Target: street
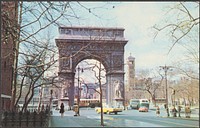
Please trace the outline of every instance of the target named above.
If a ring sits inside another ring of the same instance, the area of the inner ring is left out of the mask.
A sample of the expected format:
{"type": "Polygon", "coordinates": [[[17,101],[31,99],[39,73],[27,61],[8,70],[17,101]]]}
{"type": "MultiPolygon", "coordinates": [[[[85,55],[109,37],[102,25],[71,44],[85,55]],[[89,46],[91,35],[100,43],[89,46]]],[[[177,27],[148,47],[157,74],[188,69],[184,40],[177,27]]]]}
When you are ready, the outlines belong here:
{"type": "MultiPolygon", "coordinates": [[[[123,112],[116,114],[118,115],[112,114],[108,115],[104,113],[104,121],[105,127],[199,127],[199,120],[198,118],[194,119],[187,119],[183,118],[184,115],[180,115],[183,117],[169,118],[167,118],[165,113],[161,111],[161,113],[160,117],[157,117],[154,110],[149,110],[149,112],[138,112],[138,110],[124,110],[123,112]]],[[[51,118],[50,125],[52,127],[87,127],[85,126],[92,127],[101,127],[100,124],[100,114],[97,114],[94,109],[88,108],[90,109],[85,108],[81,108],[80,111],[80,116],[74,116],[74,112],[72,111],[66,111],[63,118],[61,117],[59,112],[55,110],[54,109],[53,114],[51,118]]]]}

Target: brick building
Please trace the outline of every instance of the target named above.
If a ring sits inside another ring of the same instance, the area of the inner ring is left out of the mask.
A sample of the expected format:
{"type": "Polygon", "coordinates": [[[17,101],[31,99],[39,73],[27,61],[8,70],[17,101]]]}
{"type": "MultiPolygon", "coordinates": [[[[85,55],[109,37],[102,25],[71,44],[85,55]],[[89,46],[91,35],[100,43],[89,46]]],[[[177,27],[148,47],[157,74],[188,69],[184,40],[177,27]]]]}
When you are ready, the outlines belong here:
{"type": "Polygon", "coordinates": [[[1,89],[1,104],[0,109],[5,110],[9,110],[10,108],[10,103],[12,91],[12,87],[13,67],[14,58],[13,55],[13,51],[15,43],[15,33],[14,29],[16,28],[17,22],[17,9],[18,9],[17,5],[18,3],[14,1],[10,2],[1,2],[1,89]]]}

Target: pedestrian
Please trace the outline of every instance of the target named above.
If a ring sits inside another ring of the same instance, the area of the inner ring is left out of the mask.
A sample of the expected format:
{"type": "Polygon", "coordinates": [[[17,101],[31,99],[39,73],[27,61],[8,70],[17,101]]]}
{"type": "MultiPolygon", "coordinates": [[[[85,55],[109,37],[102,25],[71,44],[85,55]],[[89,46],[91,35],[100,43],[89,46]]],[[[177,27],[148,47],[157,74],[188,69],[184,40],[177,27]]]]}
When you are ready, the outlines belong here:
{"type": "Polygon", "coordinates": [[[160,110],[159,106],[157,106],[156,111],[157,118],[159,115],[160,117],[160,110]]]}
{"type": "Polygon", "coordinates": [[[178,116],[181,117],[180,114],[181,110],[181,106],[178,106],[178,116]]]}
{"type": "Polygon", "coordinates": [[[65,104],[61,103],[60,108],[61,117],[63,117],[64,111],[64,105],[65,104]]]}
{"type": "Polygon", "coordinates": [[[41,112],[42,111],[44,111],[44,104],[42,104],[41,112]]]}
{"type": "Polygon", "coordinates": [[[46,106],[46,110],[48,110],[49,112],[50,108],[48,104],[47,103],[46,106]]]}
{"type": "Polygon", "coordinates": [[[165,102],[164,107],[166,110],[167,108],[167,106],[165,102]]]}
{"type": "Polygon", "coordinates": [[[190,106],[185,106],[185,114],[186,118],[190,118],[191,110],[190,111],[190,106]]]}
{"type": "Polygon", "coordinates": [[[75,103],[74,102],[73,110],[75,113],[74,117],[75,116],[78,116],[78,105],[75,103]]]}
{"type": "Polygon", "coordinates": [[[177,114],[177,111],[175,107],[176,106],[173,106],[172,111],[173,117],[177,117],[176,112],[177,114]]]}

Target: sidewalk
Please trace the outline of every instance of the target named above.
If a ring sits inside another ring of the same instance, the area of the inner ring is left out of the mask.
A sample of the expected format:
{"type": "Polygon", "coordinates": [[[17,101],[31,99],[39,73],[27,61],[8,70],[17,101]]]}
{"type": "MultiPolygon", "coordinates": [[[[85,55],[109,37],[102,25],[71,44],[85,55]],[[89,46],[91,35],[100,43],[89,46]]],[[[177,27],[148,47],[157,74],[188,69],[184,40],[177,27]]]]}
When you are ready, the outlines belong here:
{"type": "Polygon", "coordinates": [[[169,116],[171,117],[169,117],[166,116],[161,118],[170,118],[175,119],[186,120],[190,120],[199,121],[199,117],[192,117],[188,118],[181,116],[183,117],[175,117],[169,116]]]}
{"type": "Polygon", "coordinates": [[[66,117],[61,118],[63,117],[50,117],[50,120],[49,127],[103,127],[101,126],[100,126],[100,122],[98,121],[96,121],[92,119],[90,119],[80,116],[75,117],[73,116],[69,117],[71,116],[64,116],[66,117]]]}
{"type": "MultiPolygon", "coordinates": [[[[199,119],[199,109],[192,109],[194,108],[191,109],[192,113],[191,112],[190,118],[186,118],[185,115],[184,111],[182,110],[180,114],[181,117],[178,117],[178,113],[177,112],[177,117],[173,117],[171,113],[169,113],[170,115],[171,116],[167,117],[166,111],[163,107],[159,107],[162,109],[160,110],[162,114],[160,117],[165,118],[180,119],[189,120],[193,120],[198,121],[199,119]],[[164,116],[163,114],[164,112],[164,116]]],[[[151,106],[150,110],[156,111],[156,108],[153,106],[151,106]]]]}
{"type": "Polygon", "coordinates": [[[87,118],[84,116],[74,116],[74,112],[72,111],[67,111],[65,112],[63,117],[61,117],[60,113],[57,111],[53,111],[53,116],[50,117],[49,126],[50,127],[104,127],[100,125],[100,119],[98,118],[94,119],[96,118],[87,118]]]}
{"type": "Polygon", "coordinates": [[[191,120],[199,120],[199,114],[197,113],[192,113],[190,114],[190,118],[186,118],[186,117],[184,112],[181,112],[180,115],[182,117],[178,117],[178,113],[177,112],[177,117],[172,117],[172,113],[170,118],[182,119],[191,120]]]}

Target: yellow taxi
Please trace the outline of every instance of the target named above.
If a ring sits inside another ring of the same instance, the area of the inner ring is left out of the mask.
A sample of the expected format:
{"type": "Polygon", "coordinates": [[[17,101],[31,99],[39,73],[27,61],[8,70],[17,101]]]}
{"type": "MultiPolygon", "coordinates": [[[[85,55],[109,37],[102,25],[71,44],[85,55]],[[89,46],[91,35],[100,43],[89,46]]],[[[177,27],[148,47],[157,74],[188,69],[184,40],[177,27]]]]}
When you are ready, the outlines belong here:
{"type": "MultiPolygon", "coordinates": [[[[112,113],[117,114],[118,112],[122,112],[122,108],[117,108],[107,107],[103,107],[103,113],[106,114],[111,114],[112,113]]],[[[98,114],[101,113],[101,107],[97,107],[96,109],[95,107],[95,110],[98,114]]]]}

